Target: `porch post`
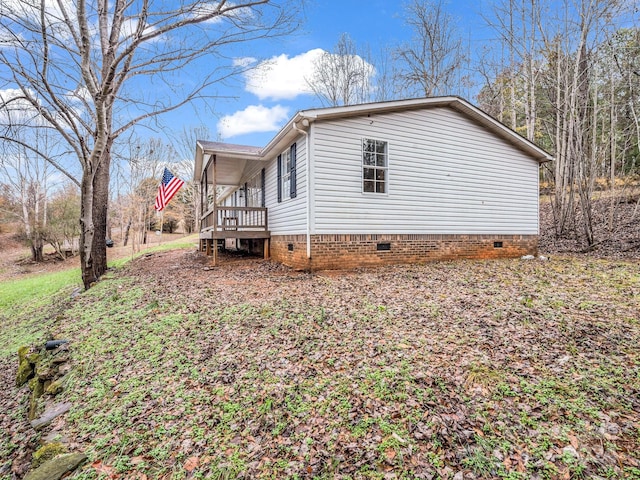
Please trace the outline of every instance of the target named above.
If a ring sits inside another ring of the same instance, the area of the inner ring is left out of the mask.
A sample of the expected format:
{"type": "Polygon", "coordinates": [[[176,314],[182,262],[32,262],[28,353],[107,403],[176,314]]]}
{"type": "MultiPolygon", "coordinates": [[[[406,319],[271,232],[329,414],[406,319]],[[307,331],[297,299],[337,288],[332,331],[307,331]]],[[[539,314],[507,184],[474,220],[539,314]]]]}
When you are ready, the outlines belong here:
{"type": "Polygon", "coordinates": [[[270,246],[270,240],[269,238],[265,238],[263,241],[263,258],[265,259],[269,259],[270,257],[270,250],[269,252],[270,246]]]}
{"type": "Polygon", "coordinates": [[[217,246],[218,244],[216,232],[217,233],[218,220],[217,203],[217,186],[216,181],[217,167],[216,169],[217,157],[215,153],[213,156],[213,232],[212,236],[213,246],[213,266],[216,266],[217,258],[217,246]]]}

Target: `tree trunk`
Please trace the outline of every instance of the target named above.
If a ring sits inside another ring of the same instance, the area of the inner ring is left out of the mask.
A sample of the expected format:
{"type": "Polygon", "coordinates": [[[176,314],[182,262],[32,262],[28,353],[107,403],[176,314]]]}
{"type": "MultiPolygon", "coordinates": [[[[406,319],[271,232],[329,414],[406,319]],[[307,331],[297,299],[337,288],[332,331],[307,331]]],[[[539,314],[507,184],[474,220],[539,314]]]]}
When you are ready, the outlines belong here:
{"type": "Polygon", "coordinates": [[[129,237],[132,220],[133,219],[129,218],[128,222],[125,228],[123,246],[127,246],[129,237]]]}
{"type": "Polygon", "coordinates": [[[80,222],[81,226],[80,243],[80,256],[82,277],[84,288],[89,289],[92,284],[98,281],[107,268],[106,247],[106,228],[109,176],[110,152],[111,141],[107,141],[104,149],[94,171],[87,168],[83,173],[81,185],[81,209],[80,222]]]}
{"type": "Polygon", "coordinates": [[[102,157],[96,169],[96,174],[94,178],[94,191],[93,214],[94,230],[95,234],[93,240],[94,262],[94,269],[98,279],[106,272],[107,268],[106,237],[107,239],[107,216],[109,193],[108,194],[109,185],[110,151],[111,144],[108,143],[102,155],[102,157]]]}
{"type": "Polygon", "coordinates": [[[44,259],[43,254],[43,249],[44,243],[39,233],[36,233],[31,240],[31,246],[32,260],[36,262],[43,262],[44,259]]]}

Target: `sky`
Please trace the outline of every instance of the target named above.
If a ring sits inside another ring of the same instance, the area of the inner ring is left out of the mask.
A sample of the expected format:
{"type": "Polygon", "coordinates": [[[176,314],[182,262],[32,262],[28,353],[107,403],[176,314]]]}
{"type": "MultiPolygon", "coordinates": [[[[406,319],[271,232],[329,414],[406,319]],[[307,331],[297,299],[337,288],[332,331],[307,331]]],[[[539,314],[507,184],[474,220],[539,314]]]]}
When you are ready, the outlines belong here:
{"type": "MultiPolygon", "coordinates": [[[[189,127],[206,126],[212,134],[209,140],[263,147],[297,111],[322,106],[319,100],[310,92],[305,80],[311,73],[314,59],[324,51],[331,51],[343,33],[347,33],[357,45],[358,51],[367,46],[374,56],[385,46],[397,45],[410,39],[411,35],[403,20],[403,2],[392,0],[306,0],[302,21],[299,30],[285,38],[269,39],[243,46],[247,50],[236,59],[258,67],[229,84],[220,87],[219,98],[205,106],[199,105],[183,109],[164,120],[173,127],[179,124],[189,127]]],[[[477,40],[494,34],[485,25],[481,17],[482,2],[452,1],[445,6],[458,25],[462,37],[468,40],[470,46],[477,40]]]]}

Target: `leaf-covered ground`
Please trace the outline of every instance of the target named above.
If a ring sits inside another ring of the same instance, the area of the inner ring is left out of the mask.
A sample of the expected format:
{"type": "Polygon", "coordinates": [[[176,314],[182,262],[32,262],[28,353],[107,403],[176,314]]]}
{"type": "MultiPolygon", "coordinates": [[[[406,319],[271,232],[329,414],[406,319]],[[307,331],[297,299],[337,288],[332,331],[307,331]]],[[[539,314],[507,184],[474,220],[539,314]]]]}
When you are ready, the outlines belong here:
{"type": "Polygon", "coordinates": [[[540,251],[546,254],[568,254],[598,258],[623,259],[640,261],[640,187],[636,187],[623,194],[613,197],[608,197],[605,192],[598,192],[602,197],[594,200],[592,204],[592,218],[595,241],[595,245],[590,248],[586,240],[580,212],[576,205],[576,217],[574,222],[569,222],[566,233],[559,237],[556,237],[552,206],[549,200],[540,202],[540,236],[539,243],[540,251]]]}
{"type": "MultiPolygon", "coordinates": [[[[460,261],[316,274],[295,272],[268,261],[228,257],[219,267],[204,269],[206,259],[194,252],[172,251],[142,257],[70,302],[68,309],[49,321],[58,336],[71,339],[76,369],[64,395],[74,406],[64,420],[53,424],[53,434],[91,459],[73,478],[196,478],[307,479],[640,478],[640,266],[631,262],[553,257],[548,261],[460,261]]],[[[2,447],[14,459],[24,443],[37,440],[25,429],[16,428],[15,439],[2,447]]],[[[3,371],[15,370],[13,358],[1,358],[3,371]]]]}

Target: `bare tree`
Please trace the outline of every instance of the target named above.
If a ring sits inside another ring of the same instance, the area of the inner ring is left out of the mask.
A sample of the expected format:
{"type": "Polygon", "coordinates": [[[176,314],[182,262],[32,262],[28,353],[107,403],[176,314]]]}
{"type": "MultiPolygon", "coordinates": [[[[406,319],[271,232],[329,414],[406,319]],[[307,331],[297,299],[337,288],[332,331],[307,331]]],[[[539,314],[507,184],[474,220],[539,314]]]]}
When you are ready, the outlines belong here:
{"type": "MultiPolygon", "coordinates": [[[[48,215],[49,185],[55,170],[31,151],[21,145],[4,143],[0,157],[0,170],[5,181],[6,190],[11,196],[12,204],[16,206],[11,212],[13,217],[19,221],[30,247],[33,261],[39,262],[43,261],[43,249],[46,242],[46,233],[48,215]]],[[[49,146],[45,134],[37,135],[32,142],[45,150],[49,146]]],[[[24,138],[21,134],[13,133],[17,137],[24,138]]]]}
{"type": "Polygon", "coordinates": [[[181,215],[187,234],[199,227],[198,220],[201,216],[200,207],[200,184],[194,181],[192,177],[193,164],[192,160],[193,152],[193,147],[197,140],[203,140],[211,138],[211,131],[205,126],[197,126],[199,127],[184,128],[172,143],[174,147],[178,161],[174,166],[175,170],[174,174],[180,177],[185,183],[178,193],[178,199],[181,204],[181,215]]]}
{"type": "MultiPolygon", "coordinates": [[[[262,0],[217,1],[193,0],[171,3],[136,2],[125,0],[74,0],[68,1],[0,0],[0,36],[4,42],[0,55],[4,77],[0,81],[19,90],[20,94],[0,107],[10,108],[13,101],[27,102],[38,115],[40,122],[55,130],[72,151],[82,170],[81,176],[62,169],[81,188],[81,229],[80,250],[82,277],[85,288],[96,282],[107,269],[106,246],[107,210],[111,154],[116,138],[146,120],[176,109],[185,104],[208,94],[208,87],[245,67],[222,60],[223,48],[229,45],[287,33],[292,30],[296,4],[262,0]],[[203,78],[194,71],[189,72],[189,82],[184,81],[185,70],[196,61],[205,57],[208,61],[209,71],[203,78]]],[[[20,141],[5,134],[0,136],[3,140],[20,141]]],[[[37,151],[44,158],[49,158],[46,151],[37,151]]],[[[25,147],[37,150],[32,144],[25,147]]]]}
{"type": "Polygon", "coordinates": [[[383,46],[379,51],[375,58],[374,62],[375,70],[373,86],[374,96],[374,101],[387,101],[402,98],[403,92],[399,87],[397,82],[398,74],[398,65],[394,58],[394,47],[388,46],[383,46]]]}
{"type": "Polygon", "coordinates": [[[112,220],[119,225],[120,235],[124,247],[131,241],[132,252],[138,251],[142,245],[148,243],[148,232],[156,221],[153,204],[162,174],[163,165],[167,165],[172,162],[175,157],[175,150],[166,140],[158,138],[152,138],[144,141],[131,139],[126,146],[113,157],[118,160],[117,164],[118,196],[113,200],[115,214],[112,220]]]}
{"type": "Polygon", "coordinates": [[[311,78],[307,78],[307,83],[318,99],[326,106],[350,105],[364,103],[370,100],[372,92],[371,79],[374,73],[374,68],[369,61],[358,54],[356,46],[347,33],[342,34],[332,52],[323,52],[314,63],[314,72],[311,78]]]}
{"type": "Polygon", "coordinates": [[[79,225],[78,221],[80,205],[79,191],[76,185],[70,182],[66,182],[62,187],[54,192],[49,200],[47,226],[44,232],[45,239],[54,249],[61,259],[66,259],[68,253],[75,255],[78,251],[78,247],[79,225]]]}
{"type": "Polygon", "coordinates": [[[427,97],[437,95],[457,93],[462,87],[458,85],[459,77],[458,72],[462,67],[465,61],[465,55],[462,46],[462,40],[457,34],[453,17],[445,11],[443,0],[412,0],[405,9],[405,23],[411,30],[413,35],[410,43],[403,44],[398,48],[396,53],[399,63],[399,80],[403,88],[409,96],[420,95],[427,97]]]}

